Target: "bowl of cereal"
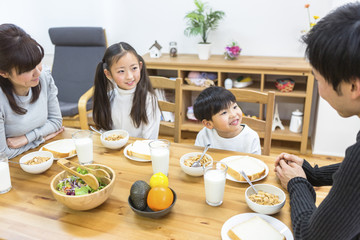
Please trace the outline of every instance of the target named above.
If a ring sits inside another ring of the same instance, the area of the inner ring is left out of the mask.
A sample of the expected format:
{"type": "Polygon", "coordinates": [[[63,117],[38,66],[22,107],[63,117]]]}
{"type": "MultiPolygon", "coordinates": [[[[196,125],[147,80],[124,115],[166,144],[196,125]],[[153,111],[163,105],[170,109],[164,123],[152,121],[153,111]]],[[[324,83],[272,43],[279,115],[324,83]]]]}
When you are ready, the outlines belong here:
{"type": "Polygon", "coordinates": [[[27,154],[20,158],[19,163],[20,163],[20,167],[26,172],[34,174],[38,174],[44,172],[50,168],[52,166],[54,157],[52,153],[47,151],[35,151],[37,152],[32,152],[27,154]]]}
{"type": "Polygon", "coordinates": [[[129,137],[129,133],[125,130],[120,129],[117,129],[113,130],[107,131],[101,134],[100,139],[102,144],[106,147],[112,149],[119,149],[125,145],[128,141],[129,137]]]}
{"type": "Polygon", "coordinates": [[[201,163],[201,167],[191,167],[191,165],[201,157],[202,153],[203,152],[189,152],[191,153],[184,154],[180,159],[180,165],[183,171],[189,175],[194,176],[202,176],[204,172],[203,165],[204,167],[204,164],[208,165],[212,165],[213,161],[213,159],[210,155],[206,154],[205,154],[203,158],[200,162],[201,163]]]}
{"type": "Polygon", "coordinates": [[[259,213],[264,214],[270,215],[279,212],[284,205],[286,200],[286,196],[283,190],[279,188],[269,184],[255,184],[254,186],[258,193],[257,195],[254,190],[250,186],[245,192],[245,197],[247,205],[254,211],[259,213]]]}

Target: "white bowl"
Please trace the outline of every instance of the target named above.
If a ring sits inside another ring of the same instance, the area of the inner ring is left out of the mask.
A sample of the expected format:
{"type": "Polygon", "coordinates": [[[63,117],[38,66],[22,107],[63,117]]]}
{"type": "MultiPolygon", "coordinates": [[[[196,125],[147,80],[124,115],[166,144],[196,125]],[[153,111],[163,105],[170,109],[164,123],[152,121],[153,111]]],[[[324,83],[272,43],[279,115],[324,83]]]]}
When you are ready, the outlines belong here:
{"type": "Polygon", "coordinates": [[[251,195],[256,193],[255,192],[251,187],[248,187],[245,193],[245,197],[247,205],[254,211],[259,213],[264,214],[270,215],[279,212],[284,205],[286,200],[286,196],[284,192],[279,188],[272,185],[266,184],[255,184],[254,186],[257,191],[261,190],[261,191],[273,194],[279,196],[280,203],[275,205],[264,205],[258,204],[249,199],[250,194],[251,195]]]}
{"type": "Polygon", "coordinates": [[[102,144],[106,147],[112,149],[119,149],[125,145],[128,141],[129,137],[129,133],[125,130],[120,129],[117,129],[113,130],[107,131],[101,134],[100,139],[102,144]],[[121,139],[116,141],[111,141],[105,140],[105,138],[114,134],[115,134],[123,136],[124,138],[121,139]]]}
{"type": "Polygon", "coordinates": [[[47,151],[35,151],[37,152],[32,152],[27,154],[20,158],[19,163],[24,163],[38,156],[41,157],[49,157],[50,159],[45,162],[38,164],[30,165],[24,164],[20,164],[20,167],[26,172],[34,174],[38,174],[44,172],[50,168],[52,166],[54,158],[52,153],[47,151]]]}
{"type": "MultiPolygon", "coordinates": [[[[189,175],[194,176],[201,176],[204,174],[204,170],[203,167],[191,167],[184,165],[184,161],[189,158],[194,156],[201,155],[202,155],[202,152],[189,152],[191,153],[184,154],[180,159],[180,165],[183,171],[189,175]]],[[[211,161],[210,165],[212,165],[213,161],[213,159],[210,155],[206,154],[205,154],[211,161]]]]}

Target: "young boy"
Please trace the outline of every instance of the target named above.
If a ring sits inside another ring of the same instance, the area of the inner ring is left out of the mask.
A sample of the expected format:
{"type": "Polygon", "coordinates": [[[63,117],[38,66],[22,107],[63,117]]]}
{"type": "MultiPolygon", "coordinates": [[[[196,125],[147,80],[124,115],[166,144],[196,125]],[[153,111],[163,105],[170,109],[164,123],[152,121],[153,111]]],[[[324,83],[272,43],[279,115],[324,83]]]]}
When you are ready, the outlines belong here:
{"type": "Polygon", "coordinates": [[[241,124],[242,116],[242,112],[236,102],[235,96],[228,90],[221,87],[211,86],[202,91],[195,101],[193,108],[195,117],[202,122],[205,127],[197,134],[195,145],[204,147],[210,143],[210,147],[213,148],[228,150],[254,154],[261,154],[260,140],[258,134],[248,126],[244,124],[241,124]]]}

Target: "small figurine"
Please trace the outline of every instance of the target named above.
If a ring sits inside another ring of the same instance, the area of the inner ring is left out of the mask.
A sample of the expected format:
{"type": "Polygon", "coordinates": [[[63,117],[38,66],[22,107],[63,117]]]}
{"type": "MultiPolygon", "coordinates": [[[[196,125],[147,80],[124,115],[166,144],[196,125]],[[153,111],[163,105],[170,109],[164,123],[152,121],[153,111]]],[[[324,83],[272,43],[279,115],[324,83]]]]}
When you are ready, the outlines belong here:
{"type": "Polygon", "coordinates": [[[278,105],[276,102],[275,109],[274,117],[272,125],[272,131],[273,131],[277,128],[275,127],[279,127],[282,131],[283,130],[285,129],[281,122],[279,115],[278,109],[278,105]]]}
{"type": "Polygon", "coordinates": [[[156,41],[155,42],[149,49],[150,51],[150,57],[153,58],[159,58],[161,55],[161,48],[162,48],[160,44],[156,41]]]}

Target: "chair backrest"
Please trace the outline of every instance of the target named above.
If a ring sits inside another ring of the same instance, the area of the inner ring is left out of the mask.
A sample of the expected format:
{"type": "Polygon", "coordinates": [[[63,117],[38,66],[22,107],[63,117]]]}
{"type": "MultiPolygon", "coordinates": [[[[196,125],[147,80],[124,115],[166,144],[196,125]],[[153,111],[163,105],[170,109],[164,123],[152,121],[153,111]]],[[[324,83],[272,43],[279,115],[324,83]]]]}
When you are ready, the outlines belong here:
{"type": "Polygon", "coordinates": [[[174,113],[174,123],[170,123],[162,121],[161,124],[162,125],[166,127],[169,127],[173,129],[174,138],[174,142],[179,142],[181,138],[181,131],[180,127],[181,123],[181,114],[180,110],[181,96],[181,79],[179,78],[175,79],[177,80],[172,80],[168,78],[164,77],[154,76],[149,76],[153,88],[156,89],[170,89],[175,91],[175,102],[171,102],[158,99],[158,104],[161,111],[171,112],[174,113]]]}
{"type": "Polygon", "coordinates": [[[100,27],[57,27],[55,28],[50,28],[49,31],[50,38],[55,47],[54,61],[52,68],[52,74],[59,91],[58,95],[59,101],[73,103],[77,103],[82,94],[92,87],[94,81],[95,71],[98,63],[101,61],[107,46],[107,44],[104,29],[100,27]]]}
{"type": "Polygon", "coordinates": [[[270,155],[271,142],[272,126],[274,111],[275,94],[273,91],[265,92],[256,91],[252,90],[240,89],[233,89],[229,90],[235,95],[237,102],[245,102],[262,104],[266,104],[266,115],[265,120],[261,119],[256,119],[249,117],[244,116],[242,122],[242,123],[246,124],[251,128],[257,132],[258,132],[259,136],[263,136],[264,142],[262,152],[263,155],[270,155]]]}

